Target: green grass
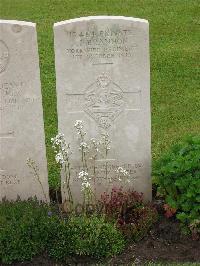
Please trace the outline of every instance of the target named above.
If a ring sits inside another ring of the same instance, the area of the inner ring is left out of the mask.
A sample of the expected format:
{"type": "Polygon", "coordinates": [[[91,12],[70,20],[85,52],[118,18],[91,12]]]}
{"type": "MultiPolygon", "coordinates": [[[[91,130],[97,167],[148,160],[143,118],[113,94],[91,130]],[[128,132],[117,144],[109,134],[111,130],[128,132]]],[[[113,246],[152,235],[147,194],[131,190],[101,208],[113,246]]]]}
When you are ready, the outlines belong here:
{"type": "MultiPolygon", "coordinates": [[[[189,263],[191,262],[185,263],[175,263],[177,262],[171,263],[167,263],[169,262],[163,263],[156,263],[150,262],[143,265],[148,266],[200,266],[200,263],[189,263]]],[[[135,264],[131,265],[134,266],[135,266],[135,264]]]]}
{"type": "Polygon", "coordinates": [[[154,161],[173,143],[190,133],[199,133],[200,129],[200,89],[198,86],[199,71],[198,67],[199,57],[198,48],[200,36],[198,29],[200,22],[199,18],[200,6],[199,0],[0,0],[0,17],[3,19],[15,19],[36,22],[37,26],[40,58],[41,74],[46,136],[50,187],[56,187],[58,180],[59,172],[55,165],[50,143],[50,138],[56,134],[57,130],[56,100],[55,85],[54,55],[53,48],[53,32],[52,27],[54,22],[82,16],[99,15],[119,15],[130,16],[148,19],[150,23],[151,78],[152,125],[152,153],[154,161]]]}

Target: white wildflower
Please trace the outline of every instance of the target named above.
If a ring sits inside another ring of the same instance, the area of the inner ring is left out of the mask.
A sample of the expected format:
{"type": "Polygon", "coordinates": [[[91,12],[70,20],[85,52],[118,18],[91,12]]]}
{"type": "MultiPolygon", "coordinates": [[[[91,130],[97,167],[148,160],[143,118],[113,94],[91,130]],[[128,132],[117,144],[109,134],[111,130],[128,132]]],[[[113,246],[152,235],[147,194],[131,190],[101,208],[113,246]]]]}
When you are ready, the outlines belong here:
{"type": "Polygon", "coordinates": [[[59,153],[56,154],[55,158],[56,162],[62,164],[60,165],[64,164],[65,161],[64,160],[63,154],[59,152],[59,153]]]}
{"type": "Polygon", "coordinates": [[[87,143],[85,142],[81,142],[80,144],[80,148],[79,149],[84,151],[82,152],[87,152],[89,149],[89,147],[87,143]]]}
{"type": "Polygon", "coordinates": [[[124,176],[128,176],[129,174],[127,170],[122,167],[118,167],[116,171],[118,173],[123,175],[124,176]]]}
{"type": "Polygon", "coordinates": [[[83,171],[79,172],[78,178],[81,179],[82,183],[81,184],[82,189],[81,187],[82,192],[83,191],[86,189],[90,189],[91,187],[91,186],[90,182],[91,178],[87,172],[82,170],[83,171]]]}
{"type": "Polygon", "coordinates": [[[56,162],[62,165],[68,161],[71,154],[72,153],[70,149],[70,145],[66,143],[66,141],[64,135],[65,134],[59,133],[55,138],[51,138],[52,146],[56,155],[55,154],[55,158],[56,162]]]}
{"type": "Polygon", "coordinates": [[[78,178],[83,179],[87,177],[88,177],[88,173],[86,171],[83,171],[79,172],[78,178]]]}
{"type": "Polygon", "coordinates": [[[75,124],[74,125],[75,128],[82,129],[83,127],[83,121],[81,120],[76,120],[75,124]]]}
{"type": "Polygon", "coordinates": [[[110,150],[111,146],[110,148],[111,141],[108,133],[103,133],[101,138],[100,143],[104,148],[106,151],[106,153],[110,150]]]}
{"type": "Polygon", "coordinates": [[[90,140],[92,144],[93,148],[96,153],[99,152],[99,147],[98,146],[100,145],[99,140],[98,142],[95,138],[91,138],[91,140],[90,140]]]}
{"type": "Polygon", "coordinates": [[[116,170],[116,171],[118,174],[118,180],[121,182],[123,178],[123,181],[125,177],[125,179],[129,184],[130,180],[130,175],[128,171],[122,167],[118,167],[116,170]]]}
{"type": "Polygon", "coordinates": [[[90,189],[91,188],[91,184],[87,181],[86,182],[82,182],[82,186],[81,190],[84,191],[87,189],[90,189]]]}
{"type": "Polygon", "coordinates": [[[81,120],[76,120],[75,124],[74,125],[75,129],[76,127],[77,133],[77,134],[81,136],[82,137],[87,134],[86,133],[83,129],[84,127],[83,121],[81,120]]]}

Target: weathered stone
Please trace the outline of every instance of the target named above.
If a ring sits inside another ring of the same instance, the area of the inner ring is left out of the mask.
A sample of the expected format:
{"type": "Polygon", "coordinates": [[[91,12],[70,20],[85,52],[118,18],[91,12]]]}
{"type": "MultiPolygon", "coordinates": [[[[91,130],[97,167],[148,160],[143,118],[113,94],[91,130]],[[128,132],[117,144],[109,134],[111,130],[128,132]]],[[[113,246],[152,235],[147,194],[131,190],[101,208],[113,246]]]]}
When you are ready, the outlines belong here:
{"type": "Polygon", "coordinates": [[[35,196],[40,200],[49,201],[48,182],[44,132],[42,102],[39,67],[36,28],[35,24],[27,22],[3,20],[0,20],[0,114],[0,200],[5,197],[9,200],[15,200],[18,196],[22,199],[27,199],[35,196]],[[35,172],[27,166],[27,158],[32,158],[39,170],[35,172]]]}
{"type": "MultiPolygon", "coordinates": [[[[117,166],[122,166],[129,171],[132,181],[128,186],[143,193],[146,200],[151,200],[151,139],[150,116],[150,77],[149,54],[149,28],[148,21],[142,19],[121,17],[98,16],[100,17],[88,17],[69,20],[54,24],[56,70],[58,110],[59,131],[65,134],[66,138],[71,144],[73,148],[77,142],[75,135],[74,124],[75,120],[84,120],[89,133],[88,137],[98,137],[102,133],[108,132],[112,141],[110,154],[106,161],[98,161],[97,171],[99,171],[97,184],[96,184],[99,194],[106,190],[107,185],[105,179],[101,176],[106,163],[107,165],[108,175],[117,176],[115,171],[117,166]]],[[[80,161],[80,157],[78,151],[73,153],[72,164],[74,168],[72,190],[75,197],[79,199],[80,189],[78,177],[78,172],[82,169],[80,161]]],[[[115,181],[112,185],[117,185],[115,181]]]]}

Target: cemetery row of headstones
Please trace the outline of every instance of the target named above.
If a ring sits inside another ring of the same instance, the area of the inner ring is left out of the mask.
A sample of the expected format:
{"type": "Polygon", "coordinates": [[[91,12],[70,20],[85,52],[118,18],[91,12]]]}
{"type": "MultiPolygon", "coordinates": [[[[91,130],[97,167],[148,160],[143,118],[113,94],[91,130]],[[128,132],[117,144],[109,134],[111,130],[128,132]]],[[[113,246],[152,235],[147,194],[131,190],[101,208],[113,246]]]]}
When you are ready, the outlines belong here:
{"type": "MultiPolygon", "coordinates": [[[[103,133],[108,132],[112,141],[112,148],[106,161],[111,176],[116,174],[112,169],[121,164],[129,173],[132,178],[129,187],[144,193],[145,199],[151,200],[151,158],[150,101],[149,37],[148,22],[142,19],[119,17],[99,16],[74,19],[54,24],[56,75],[57,104],[59,132],[64,133],[67,140],[74,147],[77,143],[77,139],[74,135],[74,124],[76,120],[84,120],[89,138],[98,136],[103,133]]],[[[35,23],[7,20],[0,20],[0,199],[16,200],[18,196],[23,200],[35,196],[40,200],[49,201],[48,177],[45,144],[42,103],[36,28],[35,23]],[[26,162],[30,157],[33,164],[31,169],[26,162]]],[[[76,199],[80,199],[80,183],[77,178],[78,173],[81,169],[78,151],[72,154],[73,169],[72,192],[76,199]]],[[[103,192],[106,186],[100,175],[101,168],[105,161],[100,159],[97,166],[99,177],[97,183],[97,189],[99,193],[103,192]]]]}

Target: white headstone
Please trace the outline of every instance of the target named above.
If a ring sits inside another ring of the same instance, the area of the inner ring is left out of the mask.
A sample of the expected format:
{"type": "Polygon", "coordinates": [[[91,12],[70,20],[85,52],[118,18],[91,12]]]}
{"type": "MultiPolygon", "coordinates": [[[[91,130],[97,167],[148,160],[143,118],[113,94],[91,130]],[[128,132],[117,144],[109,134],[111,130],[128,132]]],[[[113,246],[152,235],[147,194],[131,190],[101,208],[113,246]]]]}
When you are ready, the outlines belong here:
{"type": "MultiPolygon", "coordinates": [[[[122,166],[129,171],[132,180],[128,187],[144,193],[145,200],[151,200],[151,136],[150,113],[150,76],[149,53],[149,25],[147,20],[126,17],[100,16],[98,17],[89,17],[81,18],[60,22],[54,24],[55,50],[59,130],[59,132],[64,133],[67,139],[71,144],[73,148],[77,141],[74,133],[74,129],[73,125],[76,120],[84,120],[89,133],[89,137],[97,137],[103,132],[108,132],[112,141],[109,159],[106,161],[108,165],[109,174],[117,175],[114,170],[118,166],[122,166]]],[[[81,168],[80,163],[80,157],[76,151],[73,155],[74,179],[73,188],[73,192],[78,198],[80,189],[77,179],[78,172],[81,168]]],[[[97,189],[101,192],[105,191],[106,186],[99,175],[97,189]]]]}
{"type": "Polygon", "coordinates": [[[23,200],[35,196],[40,200],[49,201],[48,182],[44,132],[42,102],[40,80],[38,52],[36,30],[36,25],[32,23],[28,22],[0,20],[0,200],[5,197],[9,200],[15,200],[18,196],[23,200]],[[34,172],[27,164],[28,157],[33,160],[38,170],[34,172]]]}

